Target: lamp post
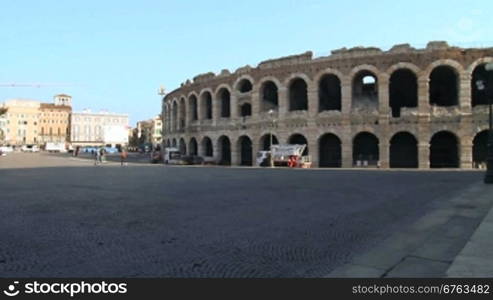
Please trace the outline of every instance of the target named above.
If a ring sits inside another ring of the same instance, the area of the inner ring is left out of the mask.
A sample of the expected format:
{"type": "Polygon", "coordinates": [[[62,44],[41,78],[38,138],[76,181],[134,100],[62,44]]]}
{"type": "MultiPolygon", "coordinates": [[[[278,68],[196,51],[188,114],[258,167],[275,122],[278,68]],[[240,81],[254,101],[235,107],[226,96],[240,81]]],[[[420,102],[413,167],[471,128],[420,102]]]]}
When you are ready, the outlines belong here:
{"type": "Polygon", "coordinates": [[[274,128],[275,120],[273,119],[274,111],[275,110],[271,109],[268,112],[268,113],[272,121],[272,128],[270,132],[270,167],[272,168],[274,167],[273,156],[272,146],[273,144],[273,132],[272,132],[274,128]]]}
{"type": "Polygon", "coordinates": [[[493,85],[493,63],[487,63],[484,67],[488,74],[486,80],[480,80],[476,81],[476,83],[478,90],[484,90],[485,94],[488,99],[489,113],[489,127],[487,147],[487,168],[486,173],[484,179],[484,183],[489,184],[493,184],[493,115],[492,111],[493,85]]]}

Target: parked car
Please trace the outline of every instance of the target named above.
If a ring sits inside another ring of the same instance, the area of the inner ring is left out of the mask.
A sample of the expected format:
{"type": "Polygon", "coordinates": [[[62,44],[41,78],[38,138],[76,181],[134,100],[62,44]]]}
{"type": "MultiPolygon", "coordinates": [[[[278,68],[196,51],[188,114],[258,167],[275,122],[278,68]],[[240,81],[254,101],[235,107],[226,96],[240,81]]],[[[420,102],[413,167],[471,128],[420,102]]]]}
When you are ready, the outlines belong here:
{"type": "Polygon", "coordinates": [[[3,153],[9,153],[14,151],[12,147],[10,146],[0,146],[0,151],[3,153]]]}
{"type": "Polygon", "coordinates": [[[26,152],[39,152],[39,147],[36,145],[24,145],[21,147],[21,151],[26,152]]]}

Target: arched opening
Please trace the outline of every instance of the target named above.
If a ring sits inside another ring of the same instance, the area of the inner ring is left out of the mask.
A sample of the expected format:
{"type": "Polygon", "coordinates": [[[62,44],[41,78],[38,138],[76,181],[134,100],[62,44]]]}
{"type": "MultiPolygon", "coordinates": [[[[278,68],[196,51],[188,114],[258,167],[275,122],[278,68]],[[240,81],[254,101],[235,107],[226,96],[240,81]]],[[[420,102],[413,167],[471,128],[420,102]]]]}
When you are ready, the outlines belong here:
{"type": "Polygon", "coordinates": [[[247,136],[243,136],[238,139],[238,144],[240,151],[239,150],[240,157],[240,165],[245,166],[252,166],[253,164],[253,156],[252,143],[251,139],[247,136]]]}
{"type": "Polygon", "coordinates": [[[171,145],[171,143],[169,139],[167,140],[166,141],[166,146],[168,149],[171,145]]]}
{"type": "Polygon", "coordinates": [[[418,104],[417,89],[418,88],[416,75],[411,70],[407,69],[400,69],[392,73],[390,78],[389,91],[389,104],[391,108],[393,117],[401,117],[401,109],[405,107],[412,108],[417,107],[418,104]]]}
{"type": "Polygon", "coordinates": [[[231,146],[230,139],[226,136],[221,136],[218,141],[218,150],[220,154],[219,163],[221,165],[231,165],[231,146]]]}
{"type": "Polygon", "coordinates": [[[341,141],[336,135],[328,133],[322,136],[319,140],[319,166],[321,167],[336,168],[340,168],[342,165],[342,154],[341,141]]]}
{"type": "Polygon", "coordinates": [[[247,117],[252,115],[252,111],[251,104],[249,103],[245,103],[240,106],[240,116],[243,117],[247,117]]]}
{"type": "Polygon", "coordinates": [[[177,141],[178,140],[174,139],[172,141],[172,147],[175,148],[177,147],[177,141]]]}
{"type": "Polygon", "coordinates": [[[319,83],[319,111],[341,110],[341,83],[339,78],[335,75],[331,74],[328,74],[323,76],[319,83]]]}
{"type": "Polygon", "coordinates": [[[189,99],[189,106],[190,116],[190,120],[195,121],[199,120],[198,119],[198,114],[197,99],[195,95],[191,95],[189,99]]]}
{"type": "Polygon", "coordinates": [[[430,144],[430,168],[459,168],[459,162],[458,141],[456,137],[452,132],[442,131],[435,134],[432,138],[430,144]]]}
{"type": "Polygon", "coordinates": [[[173,103],[172,112],[172,117],[173,121],[172,126],[172,130],[175,131],[177,130],[178,118],[178,106],[177,102],[175,102],[173,103]]]}
{"type": "Polygon", "coordinates": [[[268,111],[272,109],[276,110],[278,107],[278,88],[276,84],[271,81],[267,81],[263,83],[261,90],[262,107],[262,111],[268,111]]]}
{"type": "Polygon", "coordinates": [[[252,83],[247,79],[243,79],[239,82],[238,87],[238,91],[241,93],[246,93],[251,91],[253,87],[252,88],[252,83]]]}
{"type": "Polygon", "coordinates": [[[213,119],[212,118],[212,97],[210,93],[209,92],[205,92],[202,96],[201,101],[201,109],[202,119],[207,120],[213,119]]]}
{"type": "Polygon", "coordinates": [[[415,137],[411,134],[407,132],[399,132],[393,136],[390,142],[390,168],[418,168],[418,152],[417,141],[415,137]]]}
{"type": "Polygon", "coordinates": [[[374,166],[378,166],[379,158],[379,141],[377,137],[373,134],[368,132],[362,132],[355,136],[353,143],[353,165],[359,167],[374,166]]]}
{"type": "Polygon", "coordinates": [[[489,99],[487,93],[487,88],[493,89],[493,76],[489,75],[489,72],[493,72],[493,71],[487,71],[485,68],[486,64],[481,64],[475,68],[472,77],[471,85],[472,93],[472,107],[479,105],[485,105],[489,104],[489,99]]]}
{"type": "Polygon", "coordinates": [[[488,152],[487,148],[488,142],[488,130],[483,130],[485,131],[482,131],[476,135],[473,141],[473,164],[474,168],[479,168],[483,169],[486,168],[487,158],[488,152]]]}
{"type": "Polygon", "coordinates": [[[184,139],[182,137],[179,141],[179,150],[182,155],[186,155],[187,151],[186,147],[186,143],[184,139]]]}
{"type": "Polygon", "coordinates": [[[305,149],[302,154],[302,156],[306,156],[309,154],[308,143],[307,139],[303,135],[299,134],[294,134],[289,137],[288,142],[290,144],[306,145],[305,149]]]}
{"type": "Polygon", "coordinates": [[[213,145],[211,139],[208,137],[204,137],[202,141],[203,155],[207,157],[212,157],[213,155],[213,145]]]}
{"type": "Polygon", "coordinates": [[[442,106],[454,106],[458,104],[458,80],[457,75],[454,69],[448,66],[437,66],[432,72],[430,76],[429,91],[429,100],[431,105],[442,106]]]}
{"type": "Polygon", "coordinates": [[[356,74],[353,80],[352,89],[352,104],[353,108],[363,108],[378,109],[378,83],[376,75],[371,72],[367,70],[363,70],[356,74]]]}
{"type": "Polygon", "coordinates": [[[289,111],[293,111],[306,110],[308,109],[308,104],[307,85],[305,81],[301,78],[297,78],[292,81],[289,87],[289,111]]]}
{"type": "Polygon", "coordinates": [[[230,102],[231,104],[230,97],[230,92],[226,89],[224,88],[219,91],[220,111],[220,117],[223,118],[229,118],[230,116],[230,102]]]}
{"type": "Polygon", "coordinates": [[[198,146],[197,142],[195,138],[191,138],[190,142],[189,143],[189,155],[193,155],[194,156],[198,155],[198,146]]]}
{"type": "Polygon", "coordinates": [[[186,110],[185,99],[182,98],[180,101],[179,118],[179,126],[181,129],[185,128],[186,110]]]}
{"type": "Polygon", "coordinates": [[[271,137],[272,139],[272,144],[275,145],[279,144],[278,140],[276,136],[277,135],[265,134],[260,138],[260,142],[261,150],[266,151],[270,151],[271,141],[271,137]]]}

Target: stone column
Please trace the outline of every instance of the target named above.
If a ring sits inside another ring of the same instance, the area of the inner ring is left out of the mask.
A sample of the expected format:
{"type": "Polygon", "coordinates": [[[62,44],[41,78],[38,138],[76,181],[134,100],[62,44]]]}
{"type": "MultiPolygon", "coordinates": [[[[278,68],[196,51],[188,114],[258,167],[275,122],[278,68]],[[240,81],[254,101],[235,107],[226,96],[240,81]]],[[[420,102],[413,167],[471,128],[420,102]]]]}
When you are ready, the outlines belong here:
{"type": "Polygon", "coordinates": [[[289,106],[288,96],[288,92],[286,87],[282,86],[283,87],[279,87],[278,92],[279,115],[280,120],[285,118],[287,114],[289,109],[288,104],[289,106]]]}
{"type": "Polygon", "coordinates": [[[352,168],[353,166],[353,153],[352,136],[352,132],[350,131],[350,127],[348,126],[344,131],[344,132],[343,136],[339,137],[342,139],[341,151],[342,159],[342,167],[345,168],[352,168]]]}
{"type": "Polygon", "coordinates": [[[473,155],[472,151],[473,147],[473,143],[468,139],[463,138],[461,141],[459,152],[460,158],[460,167],[463,169],[472,169],[473,167],[473,155]]]}
{"type": "Polygon", "coordinates": [[[419,115],[428,115],[430,114],[429,93],[429,78],[424,76],[419,77],[418,80],[418,109],[419,115]]]}
{"type": "Polygon", "coordinates": [[[429,162],[430,156],[430,146],[428,142],[422,142],[420,141],[418,145],[418,153],[419,169],[429,169],[430,167],[430,160],[429,162]]]}
{"type": "Polygon", "coordinates": [[[379,154],[380,168],[384,169],[388,169],[390,166],[390,148],[389,150],[390,145],[388,141],[387,140],[383,140],[384,138],[386,139],[386,137],[382,137],[379,143],[379,154]]]}
{"type": "Polygon", "coordinates": [[[351,107],[351,95],[352,97],[351,85],[350,81],[347,79],[342,79],[341,82],[341,106],[342,114],[346,115],[350,115],[351,107]]]}
{"type": "Polygon", "coordinates": [[[230,98],[231,104],[231,108],[230,106],[231,113],[231,117],[232,119],[236,119],[239,118],[238,99],[236,90],[231,93],[231,100],[230,98]]]}
{"type": "Polygon", "coordinates": [[[472,112],[472,106],[471,99],[472,101],[471,92],[471,82],[472,78],[471,75],[465,71],[460,74],[459,79],[458,88],[459,86],[459,103],[460,109],[462,114],[471,114],[472,112]]]}
{"type": "Polygon", "coordinates": [[[235,138],[231,137],[231,165],[233,166],[237,166],[240,164],[240,160],[238,148],[238,145],[236,137],[235,138]]]}
{"type": "Polygon", "coordinates": [[[221,99],[218,98],[217,95],[213,94],[211,95],[212,99],[212,125],[214,126],[217,124],[220,117],[221,99]]]}
{"type": "Polygon", "coordinates": [[[308,114],[311,119],[315,118],[317,116],[318,112],[319,103],[318,98],[318,87],[316,86],[311,86],[316,84],[312,83],[308,87],[307,91],[308,103],[308,114]]]}
{"type": "Polygon", "coordinates": [[[312,168],[319,167],[319,149],[318,144],[316,138],[311,137],[313,136],[309,136],[307,137],[308,141],[309,155],[311,159],[312,164],[312,168]]]}
{"type": "Polygon", "coordinates": [[[256,157],[258,150],[259,152],[260,147],[258,139],[255,140],[254,138],[256,137],[252,136],[252,166],[256,166],[256,157]]]}
{"type": "Polygon", "coordinates": [[[390,110],[389,99],[389,79],[388,75],[384,74],[380,74],[378,82],[378,92],[379,98],[378,96],[379,106],[379,112],[380,116],[385,116],[383,117],[388,118],[390,110]]]}

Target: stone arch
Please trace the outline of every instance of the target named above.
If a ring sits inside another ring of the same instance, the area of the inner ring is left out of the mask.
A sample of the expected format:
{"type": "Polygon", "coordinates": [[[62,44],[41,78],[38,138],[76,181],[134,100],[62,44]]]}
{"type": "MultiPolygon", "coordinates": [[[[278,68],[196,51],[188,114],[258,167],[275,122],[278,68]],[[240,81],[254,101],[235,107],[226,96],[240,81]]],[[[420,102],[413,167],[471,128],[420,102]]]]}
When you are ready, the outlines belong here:
{"type": "Polygon", "coordinates": [[[360,65],[360,66],[353,68],[350,74],[352,107],[354,109],[363,109],[378,110],[379,90],[379,80],[382,75],[380,71],[375,67],[371,65],[360,65]]]}
{"type": "Polygon", "coordinates": [[[178,146],[180,153],[180,154],[185,155],[187,154],[187,148],[186,143],[184,139],[185,138],[180,138],[179,143],[179,148],[178,146]]]}
{"type": "Polygon", "coordinates": [[[473,107],[479,105],[488,105],[492,92],[493,88],[493,71],[487,71],[484,66],[489,63],[493,63],[493,58],[486,58],[481,60],[476,61],[475,66],[471,74],[471,106],[473,107]]]}
{"type": "Polygon", "coordinates": [[[209,136],[204,136],[202,139],[201,143],[201,147],[202,151],[201,155],[207,157],[213,157],[214,153],[213,144],[211,138],[207,137],[209,136]]]}
{"type": "Polygon", "coordinates": [[[172,140],[172,144],[171,144],[173,148],[176,148],[177,146],[177,142],[176,138],[173,138],[172,140]]]}
{"type": "Polygon", "coordinates": [[[342,74],[335,70],[329,69],[324,72],[317,75],[315,82],[317,82],[318,86],[318,111],[320,112],[328,110],[336,110],[341,111],[342,105],[342,74]]]}
{"type": "Polygon", "coordinates": [[[340,168],[342,165],[342,142],[340,138],[334,133],[329,132],[325,133],[318,138],[319,152],[319,167],[340,168]]]}
{"type": "Polygon", "coordinates": [[[253,78],[249,75],[243,75],[236,79],[236,80],[233,85],[235,91],[237,91],[240,93],[247,93],[252,91],[253,90],[254,82],[255,82],[253,78]]]}
{"type": "Polygon", "coordinates": [[[186,112],[187,114],[186,106],[186,102],[185,97],[181,97],[179,101],[179,128],[183,129],[184,127],[185,129],[186,117],[186,112]]]}
{"type": "Polygon", "coordinates": [[[276,79],[272,77],[267,77],[260,80],[259,97],[261,111],[268,111],[271,109],[278,110],[279,106],[279,94],[280,82],[276,79]]]}
{"type": "Polygon", "coordinates": [[[237,142],[237,146],[239,158],[239,164],[242,166],[252,166],[253,164],[253,150],[252,139],[247,135],[243,135],[238,138],[237,142]]]}
{"type": "Polygon", "coordinates": [[[305,150],[303,152],[302,156],[306,156],[309,155],[309,145],[308,138],[306,138],[306,136],[300,133],[292,133],[288,138],[287,143],[290,144],[298,144],[302,145],[305,144],[306,146],[305,150]]]}
{"type": "Polygon", "coordinates": [[[199,104],[200,108],[199,110],[201,115],[198,117],[202,120],[212,120],[213,116],[213,101],[212,97],[213,94],[212,89],[208,88],[203,90],[202,90],[200,94],[199,104]]]}
{"type": "Polygon", "coordinates": [[[279,144],[279,141],[277,137],[274,133],[266,133],[261,136],[259,140],[259,149],[264,151],[268,151],[270,150],[271,142],[271,136],[272,138],[272,144],[275,145],[279,144]]]}
{"type": "Polygon", "coordinates": [[[189,155],[196,156],[198,155],[198,145],[197,141],[195,137],[192,137],[189,142],[188,151],[189,149],[189,155]]]}
{"type": "Polygon", "coordinates": [[[418,141],[416,137],[412,133],[405,131],[401,131],[394,134],[390,140],[390,147],[389,151],[390,157],[389,164],[390,162],[390,168],[418,168],[418,141]]]}
{"type": "Polygon", "coordinates": [[[219,115],[219,117],[224,118],[230,118],[231,114],[231,91],[229,87],[225,85],[220,85],[216,91],[216,101],[218,101],[219,115]]]}
{"type": "Polygon", "coordinates": [[[391,74],[388,87],[389,91],[389,105],[391,109],[393,117],[401,117],[401,108],[413,108],[418,106],[418,79],[417,74],[414,70],[407,68],[399,68],[394,70],[391,74]]]}
{"type": "Polygon", "coordinates": [[[286,81],[286,85],[288,88],[288,94],[287,92],[288,100],[288,111],[299,111],[308,110],[308,101],[309,103],[308,94],[310,81],[307,75],[301,74],[294,74],[286,81]]]}
{"type": "Polygon", "coordinates": [[[448,64],[441,64],[432,69],[429,76],[429,101],[430,105],[443,106],[455,106],[459,104],[460,84],[460,79],[461,73],[454,67],[448,64]]]}
{"type": "Polygon", "coordinates": [[[231,155],[231,142],[229,137],[225,135],[223,135],[217,139],[217,147],[219,160],[219,164],[222,165],[231,165],[232,158],[231,155]]]}
{"type": "Polygon", "coordinates": [[[198,110],[198,97],[196,93],[194,92],[190,92],[192,93],[189,93],[187,98],[188,100],[188,104],[189,120],[192,121],[196,121],[199,119],[198,110]]]}
{"type": "Polygon", "coordinates": [[[448,131],[442,130],[444,131],[439,131],[433,135],[430,141],[430,168],[458,168],[460,165],[460,158],[459,151],[460,143],[459,139],[455,133],[448,131]]]}
{"type": "Polygon", "coordinates": [[[379,160],[379,141],[378,137],[374,134],[370,132],[366,131],[362,131],[355,135],[353,139],[353,165],[360,167],[373,166],[378,166],[379,160]]]}
{"type": "Polygon", "coordinates": [[[486,168],[488,152],[488,138],[489,130],[485,130],[478,132],[475,136],[473,140],[473,167],[476,168],[480,168],[482,169],[486,168]]]}

